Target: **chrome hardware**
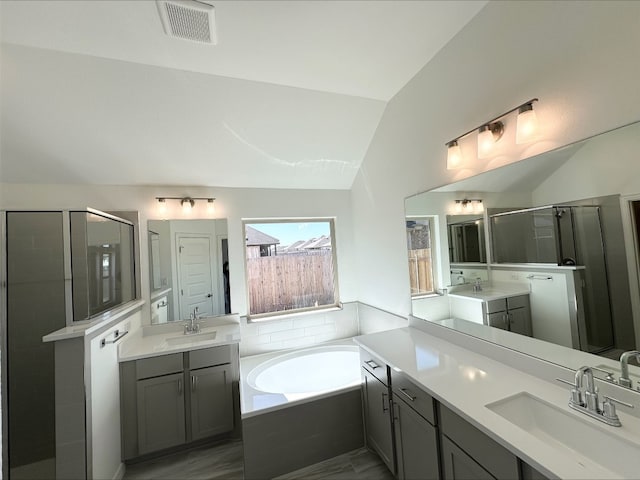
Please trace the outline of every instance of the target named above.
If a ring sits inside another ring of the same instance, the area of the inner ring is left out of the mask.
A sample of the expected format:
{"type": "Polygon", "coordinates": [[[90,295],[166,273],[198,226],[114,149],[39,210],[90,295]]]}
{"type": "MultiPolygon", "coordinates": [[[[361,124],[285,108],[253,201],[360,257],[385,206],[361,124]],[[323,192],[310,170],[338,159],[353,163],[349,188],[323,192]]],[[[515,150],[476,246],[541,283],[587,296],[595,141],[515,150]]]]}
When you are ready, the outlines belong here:
{"type": "Polygon", "coordinates": [[[482,287],[480,282],[480,278],[476,278],[473,287],[473,292],[478,292],[482,291],[482,287]]]}
{"type": "Polygon", "coordinates": [[[389,395],[385,393],[383,393],[381,394],[382,398],[382,411],[385,412],[388,410],[388,407],[386,407],[385,397],[389,395]]]}
{"type": "Polygon", "coordinates": [[[106,346],[108,344],[114,344],[121,340],[127,333],[128,335],[128,331],[124,331],[122,332],[119,330],[115,330],[113,335],[113,339],[109,340],[105,338],[102,339],[100,343],[100,347],[102,348],[106,346]]]}
{"type": "Polygon", "coordinates": [[[609,425],[619,427],[621,423],[616,411],[615,403],[631,408],[635,406],[621,401],[607,395],[603,395],[604,400],[601,409],[598,399],[598,394],[595,384],[592,369],[591,367],[583,366],[576,371],[574,383],[558,378],[556,380],[569,385],[573,387],[570,393],[569,403],[569,407],[580,412],[609,425]],[[582,386],[586,377],[586,385],[582,386]]]}
{"type": "Polygon", "coordinates": [[[201,324],[197,323],[198,317],[198,307],[195,307],[193,312],[190,315],[189,322],[184,324],[184,335],[192,334],[196,334],[200,332],[200,325],[201,324]]]}
{"type": "Polygon", "coordinates": [[[610,372],[606,370],[596,367],[591,367],[592,370],[600,372],[606,374],[606,378],[604,380],[609,381],[607,382],[615,383],[615,380],[613,372],[610,372]]]}
{"type": "Polygon", "coordinates": [[[198,381],[198,377],[196,375],[192,375],[191,378],[191,388],[192,392],[195,392],[197,388],[198,381]]]}
{"type": "Polygon", "coordinates": [[[182,381],[180,378],[178,381],[178,395],[182,395],[182,381]]]}
{"type": "Polygon", "coordinates": [[[628,388],[632,388],[632,381],[629,377],[628,366],[628,362],[629,358],[634,358],[638,361],[640,361],[640,351],[631,350],[623,353],[620,358],[621,376],[620,374],[619,383],[620,385],[628,388]]]}
{"type": "Polygon", "coordinates": [[[373,370],[374,370],[377,368],[379,368],[379,364],[378,366],[373,360],[366,360],[364,363],[368,366],[373,370]]]}
{"type": "Polygon", "coordinates": [[[161,302],[163,303],[158,303],[157,305],[157,309],[159,309],[163,307],[165,307],[169,304],[165,301],[161,302]]]}
{"type": "Polygon", "coordinates": [[[399,391],[412,402],[416,400],[417,397],[413,396],[408,393],[406,388],[400,388],[399,391]]]}

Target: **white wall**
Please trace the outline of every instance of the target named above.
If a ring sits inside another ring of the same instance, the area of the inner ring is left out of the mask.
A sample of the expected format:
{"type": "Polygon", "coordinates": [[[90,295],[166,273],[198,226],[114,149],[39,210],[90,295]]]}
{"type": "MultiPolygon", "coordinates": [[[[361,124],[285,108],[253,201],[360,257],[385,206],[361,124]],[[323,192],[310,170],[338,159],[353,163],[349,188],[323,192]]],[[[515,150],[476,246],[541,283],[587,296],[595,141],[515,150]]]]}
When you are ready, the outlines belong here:
{"type": "Polygon", "coordinates": [[[388,105],[352,189],[358,280],[359,301],[402,315],[408,314],[411,308],[408,289],[403,199],[407,196],[525,157],[533,151],[548,150],[640,119],[640,103],[638,47],[640,43],[640,3],[636,2],[491,2],[430,62],[410,82],[388,105]],[[541,99],[535,106],[543,131],[542,141],[499,160],[477,162],[476,167],[463,171],[446,171],[446,142],[533,97],[541,99]]]}
{"type": "MultiPolygon", "coordinates": [[[[348,190],[288,190],[176,187],[147,187],[2,184],[0,203],[3,209],[16,209],[77,208],[81,206],[89,206],[102,210],[138,210],[140,215],[142,297],[149,302],[148,245],[146,222],[150,219],[160,219],[155,196],[171,196],[216,197],[216,218],[227,218],[228,222],[231,304],[234,313],[246,314],[246,294],[243,250],[244,246],[241,220],[245,218],[304,217],[336,217],[336,247],[338,262],[338,274],[341,302],[357,301],[356,280],[350,194],[348,190]]],[[[167,211],[164,218],[185,218],[180,209],[179,201],[168,200],[167,211]]],[[[206,218],[205,202],[199,202],[190,218],[206,218]]],[[[147,302],[143,311],[143,322],[149,323],[149,306],[147,302]]]]}

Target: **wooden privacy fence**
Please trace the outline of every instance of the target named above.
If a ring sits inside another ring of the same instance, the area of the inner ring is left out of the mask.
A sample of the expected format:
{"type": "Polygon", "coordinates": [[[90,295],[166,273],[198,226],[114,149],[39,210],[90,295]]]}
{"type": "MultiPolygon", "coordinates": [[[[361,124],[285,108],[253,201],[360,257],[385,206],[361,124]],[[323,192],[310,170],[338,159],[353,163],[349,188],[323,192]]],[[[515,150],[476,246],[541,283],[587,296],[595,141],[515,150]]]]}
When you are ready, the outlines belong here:
{"type": "Polygon", "coordinates": [[[413,295],[418,295],[430,293],[433,293],[434,289],[433,282],[431,248],[427,248],[425,249],[417,249],[409,250],[409,266],[411,293],[413,295]]]}
{"type": "Polygon", "coordinates": [[[332,252],[328,250],[312,254],[271,256],[252,258],[247,258],[247,271],[250,308],[250,314],[257,314],[301,308],[335,304],[334,293],[332,252]]]}

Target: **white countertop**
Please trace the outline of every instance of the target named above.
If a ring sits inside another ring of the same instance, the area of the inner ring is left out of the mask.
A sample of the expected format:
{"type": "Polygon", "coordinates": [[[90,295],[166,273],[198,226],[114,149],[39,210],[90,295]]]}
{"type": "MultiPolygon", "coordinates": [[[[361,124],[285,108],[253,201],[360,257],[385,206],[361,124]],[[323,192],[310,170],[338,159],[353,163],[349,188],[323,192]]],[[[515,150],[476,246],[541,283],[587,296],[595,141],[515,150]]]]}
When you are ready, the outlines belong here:
{"type": "Polygon", "coordinates": [[[568,406],[569,388],[551,378],[545,380],[535,377],[411,327],[407,327],[356,337],[354,342],[373,353],[390,366],[403,372],[436,399],[460,415],[506,448],[541,472],[549,476],[566,479],[607,478],[622,478],[614,472],[594,463],[586,462],[583,456],[577,454],[574,458],[533,436],[484,406],[522,392],[527,392],[550,403],[571,415],[581,417],[602,432],[602,438],[586,438],[584,442],[592,442],[605,448],[608,434],[618,436],[632,445],[637,445],[640,456],[640,420],[618,409],[622,427],[611,427],[572,410],[568,406]]]}
{"type": "Polygon", "coordinates": [[[136,331],[123,340],[119,347],[118,353],[120,362],[169,354],[236,343],[240,343],[240,324],[238,315],[225,315],[220,317],[212,317],[200,320],[201,328],[200,334],[191,334],[183,337],[183,322],[173,322],[169,324],[146,326],[136,331]],[[184,342],[174,344],[168,343],[166,340],[178,337],[184,342]],[[207,335],[215,331],[216,335],[214,339],[207,339],[207,335]]]}
{"type": "Polygon", "coordinates": [[[528,285],[515,284],[509,287],[487,286],[482,285],[482,290],[478,291],[473,291],[473,289],[467,285],[466,286],[453,289],[447,293],[451,297],[468,299],[483,302],[507,298],[509,297],[521,295],[528,295],[530,292],[528,285]]]}
{"type": "Polygon", "coordinates": [[[68,326],[53,332],[41,338],[43,342],[51,342],[89,336],[104,330],[117,321],[127,316],[142,307],[145,302],[142,300],[134,300],[123,305],[103,313],[87,321],[79,322],[75,325],[68,326]]]}

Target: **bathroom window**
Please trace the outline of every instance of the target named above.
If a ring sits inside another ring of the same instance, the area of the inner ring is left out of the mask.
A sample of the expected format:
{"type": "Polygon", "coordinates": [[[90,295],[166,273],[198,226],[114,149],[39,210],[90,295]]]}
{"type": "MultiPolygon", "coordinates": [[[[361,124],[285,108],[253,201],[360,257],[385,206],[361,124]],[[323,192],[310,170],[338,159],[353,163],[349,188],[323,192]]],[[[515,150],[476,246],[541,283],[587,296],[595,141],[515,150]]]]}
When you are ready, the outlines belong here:
{"type": "Polygon", "coordinates": [[[303,312],[339,306],[336,261],[334,219],[322,219],[286,220],[255,220],[243,222],[245,241],[245,258],[248,304],[248,316],[254,320],[270,316],[303,312]]]}
{"type": "Polygon", "coordinates": [[[433,233],[433,219],[428,217],[418,217],[414,218],[406,217],[406,231],[410,284],[412,297],[435,294],[434,271],[434,259],[433,252],[435,249],[432,243],[433,233]]]}

